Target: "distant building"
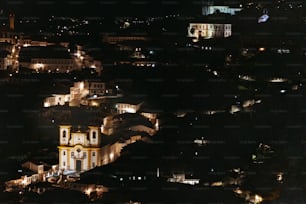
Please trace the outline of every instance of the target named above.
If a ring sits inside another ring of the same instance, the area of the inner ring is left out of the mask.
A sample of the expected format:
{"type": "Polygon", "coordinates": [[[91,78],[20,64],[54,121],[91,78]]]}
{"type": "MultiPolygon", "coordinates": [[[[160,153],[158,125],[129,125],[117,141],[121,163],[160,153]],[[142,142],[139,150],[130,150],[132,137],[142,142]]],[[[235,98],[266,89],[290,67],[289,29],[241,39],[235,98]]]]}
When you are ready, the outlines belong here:
{"type": "Polygon", "coordinates": [[[105,98],[114,98],[122,96],[119,94],[114,93],[115,91],[111,88],[106,88],[106,84],[104,82],[96,81],[84,81],[76,82],[75,81],[74,86],[70,87],[70,93],[64,94],[53,94],[52,96],[48,97],[44,100],[44,107],[47,107],[59,105],[64,105],[68,103],[69,103],[69,106],[78,106],[82,105],[91,106],[96,106],[100,105],[98,100],[105,98]]]}
{"type": "Polygon", "coordinates": [[[19,62],[20,66],[35,70],[37,72],[69,72],[77,67],[74,61],[66,48],[59,46],[31,46],[27,47],[22,47],[19,54],[19,62]]]}
{"type": "Polygon", "coordinates": [[[190,23],[187,29],[188,29],[188,33],[187,36],[193,38],[195,42],[199,41],[201,39],[220,38],[224,38],[229,37],[232,35],[232,28],[231,24],[223,24],[205,23],[190,23]]]}
{"type": "Polygon", "coordinates": [[[44,107],[47,107],[59,105],[64,105],[70,101],[70,95],[68,94],[53,94],[52,96],[48,97],[44,100],[44,107]]]}
{"type": "Polygon", "coordinates": [[[131,103],[121,102],[116,104],[117,113],[119,114],[128,113],[136,113],[140,108],[142,104],[142,102],[131,103]]]}
{"type": "Polygon", "coordinates": [[[3,50],[1,51],[0,52],[0,70],[7,70],[8,67],[12,65],[12,60],[10,56],[9,52],[8,52],[4,50],[3,50]]]}
{"type": "Polygon", "coordinates": [[[9,31],[4,30],[0,31],[0,42],[10,43],[11,44],[15,44],[17,42],[18,38],[18,35],[17,37],[16,33],[9,31]]]}
{"type": "Polygon", "coordinates": [[[150,39],[145,35],[105,35],[104,37],[103,35],[102,41],[105,42],[113,44],[120,42],[127,41],[147,41],[150,39]]]}
{"type": "Polygon", "coordinates": [[[241,8],[232,8],[228,6],[215,6],[209,5],[207,6],[203,6],[202,9],[202,15],[205,15],[203,16],[219,13],[223,13],[227,14],[234,15],[238,12],[239,12],[243,9],[241,8]]]}
{"type": "Polygon", "coordinates": [[[96,96],[97,97],[103,95],[107,92],[105,83],[103,82],[87,81],[83,81],[81,82],[75,82],[73,87],[70,88],[70,100],[69,105],[72,106],[79,106],[81,103],[82,99],[83,99],[86,97],[96,96]]]}

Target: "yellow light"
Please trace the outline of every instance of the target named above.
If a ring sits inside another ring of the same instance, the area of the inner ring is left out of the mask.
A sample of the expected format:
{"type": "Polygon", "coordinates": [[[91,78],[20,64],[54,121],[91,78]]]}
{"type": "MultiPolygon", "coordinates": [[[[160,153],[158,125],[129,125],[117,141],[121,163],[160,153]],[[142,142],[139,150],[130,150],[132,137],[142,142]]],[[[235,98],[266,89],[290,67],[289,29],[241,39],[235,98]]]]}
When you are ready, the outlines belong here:
{"type": "Polygon", "coordinates": [[[83,90],[84,88],[84,82],[81,82],[80,85],[80,89],[83,90]]]}
{"type": "Polygon", "coordinates": [[[263,198],[260,196],[256,194],[254,199],[254,203],[259,203],[263,201],[263,198]]]}
{"type": "Polygon", "coordinates": [[[45,102],[44,105],[44,107],[50,107],[50,103],[49,102],[45,102]]]}
{"type": "Polygon", "coordinates": [[[261,51],[265,51],[265,48],[264,47],[260,47],[259,50],[259,51],[263,52],[261,51]]]}
{"type": "Polygon", "coordinates": [[[75,56],[79,58],[80,58],[81,55],[79,51],[76,53],[75,52],[75,56]]]}
{"type": "Polygon", "coordinates": [[[238,194],[242,194],[243,192],[239,189],[235,189],[234,192],[238,194]]]}
{"type": "Polygon", "coordinates": [[[92,106],[99,106],[98,102],[92,101],[92,106]]]}
{"type": "Polygon", "coordinates": [[[125,108],[125,112],[130,113],[136,113],[136,110],[134,108],[128,107],[130,108],[125,108]]]}
{"type": "Polygon", "coordinates": [[[44,68],[44,64],[40,63],[36,63],[35,65],[34,63],[34,68],[37,69],[44,68]]]}
{"type": "Polygon", "coordinates": [[[92,191],[91,187],[90,189],[89,187],[86,191],[85,189],[85,194],[89,196],[92,191]]]}
{"type": "Polygon", "coordinates": [[[114,153],[110,153],[109,157],[111,161],[112,160],[114,159],[114,153]]]}

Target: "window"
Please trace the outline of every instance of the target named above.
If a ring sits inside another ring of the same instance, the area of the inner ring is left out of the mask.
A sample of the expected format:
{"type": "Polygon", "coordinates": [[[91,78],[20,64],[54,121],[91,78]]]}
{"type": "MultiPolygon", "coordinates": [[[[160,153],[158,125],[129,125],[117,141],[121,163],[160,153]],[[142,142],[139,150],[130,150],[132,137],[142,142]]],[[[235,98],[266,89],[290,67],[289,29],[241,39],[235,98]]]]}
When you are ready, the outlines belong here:
{"type": "Polygon", "coordinates": [[[83,157],[86,158],[86,152],[83,152],[83,157]]]}
{"type": "Polygon", "coordinates": [[[64,157],[66,154],[66,152],[64,150],[63,153],[64,157]]]}
{"type": "Polygon", "coordinates": [[[66,139],[66,130],[63,130],[62,134],[64,139],[65,137],[66,139]]]}
{"type": "Polygon", "coordinates": [[[93,139],[96,139],[96,133],[95,130],[92,134],[93,139]]]}
{"type": "Polygon", "coordinates": [[[66,164],[67,163],[63,162],[63,166],[66,166],[66,164]]]}
{"type": "Polygon", "coordinates": [[[92,167],[95,167],[95,162],[92,162],[92,167]]]}
{"type": "Polygon", "coordinates": [[[95,156],[95,152],[92,152],[92,156],[95,156]]]}
{"type": "Polygon", "coordinates": [[[74,152],[71,152],[71,158],[75,157],[74,156],[74,152]]]}

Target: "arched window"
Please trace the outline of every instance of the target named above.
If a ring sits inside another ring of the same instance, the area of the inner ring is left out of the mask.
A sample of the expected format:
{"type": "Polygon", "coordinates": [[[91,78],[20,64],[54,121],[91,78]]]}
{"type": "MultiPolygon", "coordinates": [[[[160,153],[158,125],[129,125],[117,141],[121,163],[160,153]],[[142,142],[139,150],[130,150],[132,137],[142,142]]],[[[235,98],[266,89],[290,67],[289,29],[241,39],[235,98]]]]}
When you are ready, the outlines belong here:
{"type": "Polygon", "coordinates": [[[66,130],[63,130],[62,134],[64,139],[65,137],[66,139],[66,130]]]}
{"type": "Polygon", "coordinates": [[[93,139],[96,139],[96,132],[94,132],[96,131],[92,132],[92,135],[93,139]]]}

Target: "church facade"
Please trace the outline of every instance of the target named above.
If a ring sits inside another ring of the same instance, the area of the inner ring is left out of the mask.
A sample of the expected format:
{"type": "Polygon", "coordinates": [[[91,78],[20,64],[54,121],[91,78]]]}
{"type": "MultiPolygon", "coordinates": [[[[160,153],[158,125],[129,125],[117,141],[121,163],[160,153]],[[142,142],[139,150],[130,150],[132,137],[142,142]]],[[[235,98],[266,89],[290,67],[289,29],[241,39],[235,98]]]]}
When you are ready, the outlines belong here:
{"type": "Polygon", "coordinates": [[[99,127],[95,126],[88,126],[87,130],[83,131],[79,130],[75,131],[72,130],[72,126],[68,125],[61,125],[59,128],[59,144],[58,148],[59,152],[59,170],[81,172],[86,171],[100,165],[102,157],[101,152],[101,132],[99,127]]]}

